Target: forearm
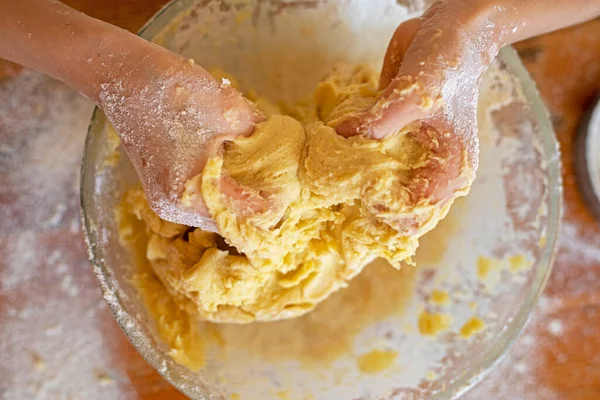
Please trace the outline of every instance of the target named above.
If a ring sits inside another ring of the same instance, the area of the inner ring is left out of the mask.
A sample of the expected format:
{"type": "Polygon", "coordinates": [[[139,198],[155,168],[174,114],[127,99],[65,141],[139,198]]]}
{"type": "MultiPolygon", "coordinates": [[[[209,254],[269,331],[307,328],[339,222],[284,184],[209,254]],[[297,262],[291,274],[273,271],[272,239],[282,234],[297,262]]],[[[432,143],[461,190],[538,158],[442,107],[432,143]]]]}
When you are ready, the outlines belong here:
{"type": "Polygon", "coordinates": [[[508,16],[512,22],[507,24],[510,31],[507,37],[507,43],[512,43],[549,32],[584,22],[600,16],[600,0],[507,0],[506,4],[508,16]]]}
{"type": "Polygon", "coordinates": [[[124,30],[85,15],[55,0],[0,0],[0,57],[53,76],[73,86],[87,96],[97,101],[103,83],[113,83],[125,74],[138,73],[148,68],[153,64],[166,63],[163,56],[164,49],[147,42],[124,30]]]}
{"type": "Polygon", "coordinates": [[[478,21],[480,31],[490,29],[494,31],[497,43],[501,45],[511,44],[532,37],[588,21],[600,16],[600,0],[456,0],[449,0],[448,3],[455,3],[456,8],[466,5],[467,13],[472,13],[478,21]]]}

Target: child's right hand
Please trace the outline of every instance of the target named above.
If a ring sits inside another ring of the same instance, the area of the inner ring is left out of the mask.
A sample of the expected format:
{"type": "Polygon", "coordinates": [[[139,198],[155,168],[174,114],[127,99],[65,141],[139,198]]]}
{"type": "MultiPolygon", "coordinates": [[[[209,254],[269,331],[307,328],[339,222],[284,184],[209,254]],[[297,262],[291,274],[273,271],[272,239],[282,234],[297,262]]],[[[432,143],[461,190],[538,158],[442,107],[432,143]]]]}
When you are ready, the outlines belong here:
{"type": "Polygon", "coordinates": [[[472,182],[478,161],[477,112],[478,84],[487,67],[497,54],[499,47],[495,37],[486,24],[483,11],[471,1],[455,1],[437,1],[421,18],[408,20],[400,25],[394,33],[387,50],[381,75],[379,96],[374,106],[349,119],[335,129],[344,136],[360,134],[379,139],[396,132],[417,120],[424,124],[420,131],[408,133],[433,155],[414,175],[409,186],[412,201],[443,205],[458,191],[466,187],[472,182]]]}
{"type": "Polygon", "coordinates": [[[419,18],[406,21],[398,27],[389,44],[382,69],[379,96],[375,105],[348,119],[335,128],[343,136],[361,134],[378,139],[399,131],[412,122],[419,121],[431,129],[428,134],[413,132],[414,138],[436,155],[414,175],[410,189],[414,202],[442,203],[474,177],[474,171],[477,167],[477,115],[478,85],[487,68],[503,46],[526,38],[600,16],[600,0],[462,0],[438,0],[419,18]]]}

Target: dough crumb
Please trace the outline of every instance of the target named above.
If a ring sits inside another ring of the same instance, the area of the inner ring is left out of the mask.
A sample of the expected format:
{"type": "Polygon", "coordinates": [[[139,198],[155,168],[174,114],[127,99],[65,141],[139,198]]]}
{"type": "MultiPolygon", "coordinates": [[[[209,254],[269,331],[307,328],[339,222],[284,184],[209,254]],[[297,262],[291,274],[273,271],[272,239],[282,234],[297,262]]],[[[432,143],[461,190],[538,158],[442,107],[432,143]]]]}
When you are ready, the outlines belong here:
{"type": "Polygon", "coordinates": [[[374,350],[370,352],[362,355],[358,358],[357,363],[358,368],[361,372],[371,374],[378,373],[390,368],[392,366],[398,355],[398,353],[394,351],[388,351],[374,350]]]}
{"type": "Polygon", "coordinates": [[[107,373],[103,371],[98,371],[96,374],[96,378],[100,385],[101,386],[107,386],[115,384],[115,382],[114,378],[107,373]]]}
{"type": "Polygon", "coordinates": [[[444,305],[448,304],[450,300],[449,293],[445,291],[435,289],[431,292],[430,297],[430,302],[433,304],[440,305],[444,305]]]}
{"type": "Polygon", "coordinates": [[[461,328],[459,333],[462,338],[468,338],[475,334],[484,330],[485,328],[485,322],[478,317],[473,317],[464,324],[461,328]]]}
{"type": "Polygon", "coordinates": [[[515,255],[510,257],[509,260],[509,266],[510,270],[512,273],[516,273],[520,271],[526,270],[530,268],[532,263],[528,260],[526,256],[522,254],[518,254],[520,255],[515,255]]]}
{"type": "Polygon", "coordinates": [[[276,397],[281,400],[290,400],[290,396],[289,391],[285,390],[281,390],[283,391],[277,391],[275,394],[276,397]]]}
{"type": "Polygon", "coordinates": [[[35,370],[40,371],[40,372],[45,370],[46,368],[46,363],[43,357],[38,353],[35,352],[31,354],[33,365],[35,369],[35,370]]]}
{"type": "Polygon", "coordinates": [[[430,313],[424,310],[420,315],[418,319],[418,328],[421,335],[428,336],[436,336],[440,333],[445,331],[449,328],[451,320],[450,316],[444,314],[438,313],[430,313]]]}
{"type": "Polygon", "coordinates": [[[494,265],[493,260],[487,257],[481,256],[477,258],[477,274],[480,279],[486,279],[490,271],[493,269],[494,265]]]}

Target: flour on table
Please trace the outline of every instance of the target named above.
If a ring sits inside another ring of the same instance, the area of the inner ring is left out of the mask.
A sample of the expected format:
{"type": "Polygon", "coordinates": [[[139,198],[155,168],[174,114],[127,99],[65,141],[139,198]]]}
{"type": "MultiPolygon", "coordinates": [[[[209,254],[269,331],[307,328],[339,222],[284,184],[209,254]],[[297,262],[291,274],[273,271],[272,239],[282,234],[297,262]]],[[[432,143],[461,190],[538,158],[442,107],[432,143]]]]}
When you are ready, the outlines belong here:
{"type": "Polygon", "coordinates": [[[4,400],[71,400],[79,399],[94,400],[131,398],[135,396],[128,377],[115,369],[115,360],[111,359],[111,343],[105,343],[105,337],[114,337],[115,324],[98,289],[88,262],[79,226],[79,171],[84,141],[93,105],[65,85],[39,74],[25,70],[16,77],[0,82],[0,229],[0,352],[0,398],[4,400]]]}

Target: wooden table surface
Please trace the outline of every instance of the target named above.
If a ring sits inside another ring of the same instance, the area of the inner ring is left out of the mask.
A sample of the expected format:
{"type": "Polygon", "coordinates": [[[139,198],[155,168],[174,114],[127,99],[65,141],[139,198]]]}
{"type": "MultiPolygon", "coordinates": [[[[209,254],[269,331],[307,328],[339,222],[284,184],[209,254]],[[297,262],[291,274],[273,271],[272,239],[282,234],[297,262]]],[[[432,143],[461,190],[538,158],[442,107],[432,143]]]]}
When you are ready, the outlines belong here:
{"type": "MultiPolygon", "coordinates": [[[[67,165],[72,176],[58,198],[64,205],[60,214],[52,213],[56,196],[38,200],[34,207],[52,223],[43,227],[38,226],[39,218],[17,208],[36,188],[24,189],[9,178],[20,173],[10,158],[19,156],[17,129],[1,111],[7,105],[0,101],[0,162],[0,398],[13,399],[179,399],[184,397],[163,380],[136,352],[119,329],[101,299],[88,265],[77,221],[76,165],[80,153],[70,158],[75,165],[67,165]],[[65,322],[73,336],[97,352],[77,358],[73,366],[63,356],[44,350],[44,340],[51,340],[52,326],[32,333],[33,327],[44,318],[65,322]],[[37,379],[35,373],[20,373],[14,369],[32,368],[57,383],[63,367],[95,374],[95,379],[78,383],[86,389],[83,395],[77,382],[53,384],[37,379]],[[62,250],[66,261],[64,268],[71,275],[61,275],[61,291],[49,283],[59,272],[49,252],[62,250]],[[94,368],[101,356],[109,366],[110,374],[94,368]],[[24,263],[27,254],[36,255],[24,263]],[[84,311],[89,320],[82,321],[84,311]],[[48,305],[57,312],[48,311],[48,305]],[[97,327],[91,333],[89,326],[97,327]]],[[[573,172],[573,143],[578,122],[600,91],[600,19],[586,24],[519,43],[517,48],[537,84],[550,112],[562,150],[565,188],[565,210],[560,249],[549,283],[529,326],[509,354],[491,374],[465,397],[469,399],[549,399],[600,400],[600,223],[594,220],[580,196],[573,172]]],[[[166,0],[67,0],[68,4],[91,15],[134,32],[164,4],[166,0]]],[[[21,99],[24,108],[29,100],[40,97],[51,103],[52,96],[38,93],[42,89],[31,82],[33,78],[20,68],[0,60],[0,99],[21,99]],[[30,92],[23,94],[19,85],[25,85],[30,92]]],[[[27,130],[51,129],[44,124],[45,113],[39,113],[19,134],[37,134],[27,130]]],[[[43,81],[44,90],[67,92],[63,85],[43,81]]],[[[91,105],[82,100],[73,99],[69,99],[89,113],[91,105]]],[[[83,145],[83,128],[73,140],[83,145]]],[[[14,110],[21,110],[21,104],[13,105],[14,110]]]]}

